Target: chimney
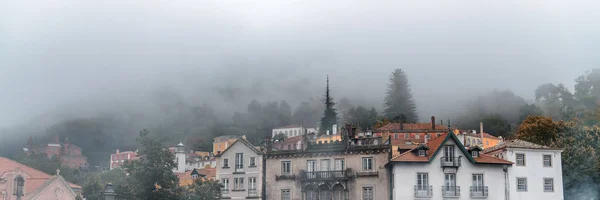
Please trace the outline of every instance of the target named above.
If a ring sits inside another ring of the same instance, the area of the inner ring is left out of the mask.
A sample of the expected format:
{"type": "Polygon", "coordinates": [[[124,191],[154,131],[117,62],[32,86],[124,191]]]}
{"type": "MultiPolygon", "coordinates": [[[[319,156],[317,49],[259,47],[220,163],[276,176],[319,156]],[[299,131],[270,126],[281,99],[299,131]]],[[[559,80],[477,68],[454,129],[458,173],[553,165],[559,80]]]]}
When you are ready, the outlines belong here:
{"type": "Polygon", "coordinates": [[[435,116],[432,116],[431,119],[431,126],[432,130],[435,130],[435,116]]]}
{"type": "Polygon", "coordinates": [[[116,149],[116,154],[119,154],[119,149],[116,149]]]}

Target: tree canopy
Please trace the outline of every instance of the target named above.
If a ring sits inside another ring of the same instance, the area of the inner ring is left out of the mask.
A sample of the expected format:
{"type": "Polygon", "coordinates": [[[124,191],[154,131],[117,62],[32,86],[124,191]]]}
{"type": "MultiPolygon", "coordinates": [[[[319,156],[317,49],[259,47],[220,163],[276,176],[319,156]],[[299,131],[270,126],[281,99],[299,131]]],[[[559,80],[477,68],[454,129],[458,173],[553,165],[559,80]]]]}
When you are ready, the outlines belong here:
{"type": "Polygon", "coordinates": [[[411,90],[409,85],[407,76],[402,69],[395,69],[390,76],[388,85],[388,89],[386,95],[384,99],[384,116],[390,119],[396,118],[401,115],[404,115],[406,119],[406,122],[413,123],[417,122],[418,120],[417,108],[413,98],[411,90]]]}

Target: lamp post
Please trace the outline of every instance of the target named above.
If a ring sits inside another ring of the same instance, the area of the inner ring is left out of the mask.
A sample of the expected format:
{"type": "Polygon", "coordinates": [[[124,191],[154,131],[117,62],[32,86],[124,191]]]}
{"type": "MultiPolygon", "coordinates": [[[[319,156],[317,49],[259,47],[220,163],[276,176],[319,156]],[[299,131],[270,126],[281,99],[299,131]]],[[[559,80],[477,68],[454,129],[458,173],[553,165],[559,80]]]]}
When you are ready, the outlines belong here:
{"type": "Polygon", "coordinates": [[[104,192],[102,194],[103,200],[116,200],[117,195],[114,190],[113,188],[113,184],[111,183],[107,183],[104,192]]]}

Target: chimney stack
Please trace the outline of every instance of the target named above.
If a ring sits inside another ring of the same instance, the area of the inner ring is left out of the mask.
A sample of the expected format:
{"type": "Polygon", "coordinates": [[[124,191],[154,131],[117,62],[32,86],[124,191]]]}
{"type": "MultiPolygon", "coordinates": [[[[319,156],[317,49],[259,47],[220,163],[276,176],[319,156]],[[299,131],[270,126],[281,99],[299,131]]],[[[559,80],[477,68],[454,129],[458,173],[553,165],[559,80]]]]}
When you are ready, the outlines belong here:
{"type": "Polygon", "coordinates": [[[116,154],[119,154],[119,149],[116,149],[116,154]]]}
{"type": "Polygon", "coordinates": [[[432,116],[431,119],[431,126],[432,130],[435,130],[435,116],[432,116]]]}

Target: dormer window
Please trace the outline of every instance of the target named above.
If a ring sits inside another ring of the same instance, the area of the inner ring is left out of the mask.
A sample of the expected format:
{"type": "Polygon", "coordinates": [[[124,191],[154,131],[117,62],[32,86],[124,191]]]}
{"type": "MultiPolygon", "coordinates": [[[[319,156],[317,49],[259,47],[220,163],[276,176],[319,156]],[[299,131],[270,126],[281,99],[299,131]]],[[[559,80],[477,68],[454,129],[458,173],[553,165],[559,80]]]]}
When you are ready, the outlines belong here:
{"type": "Polygon", "coordinates": [[[472,156],[473,157],[479,157],[479,151],[473,151],[471,152],[472,156]]]}
{"type": "Polygon", "coordinates": [[[422,157],[426,156],[425,155],[425,150],[418,150],[418,155],[422,157]]]}
{"type": "Polygon", "coordinates": [[[471,155],[473,157],[479,157],[481,149],[482,150],[483,150],[482,148],[478,146],[475,146],[470,149],[471,155]]]}

